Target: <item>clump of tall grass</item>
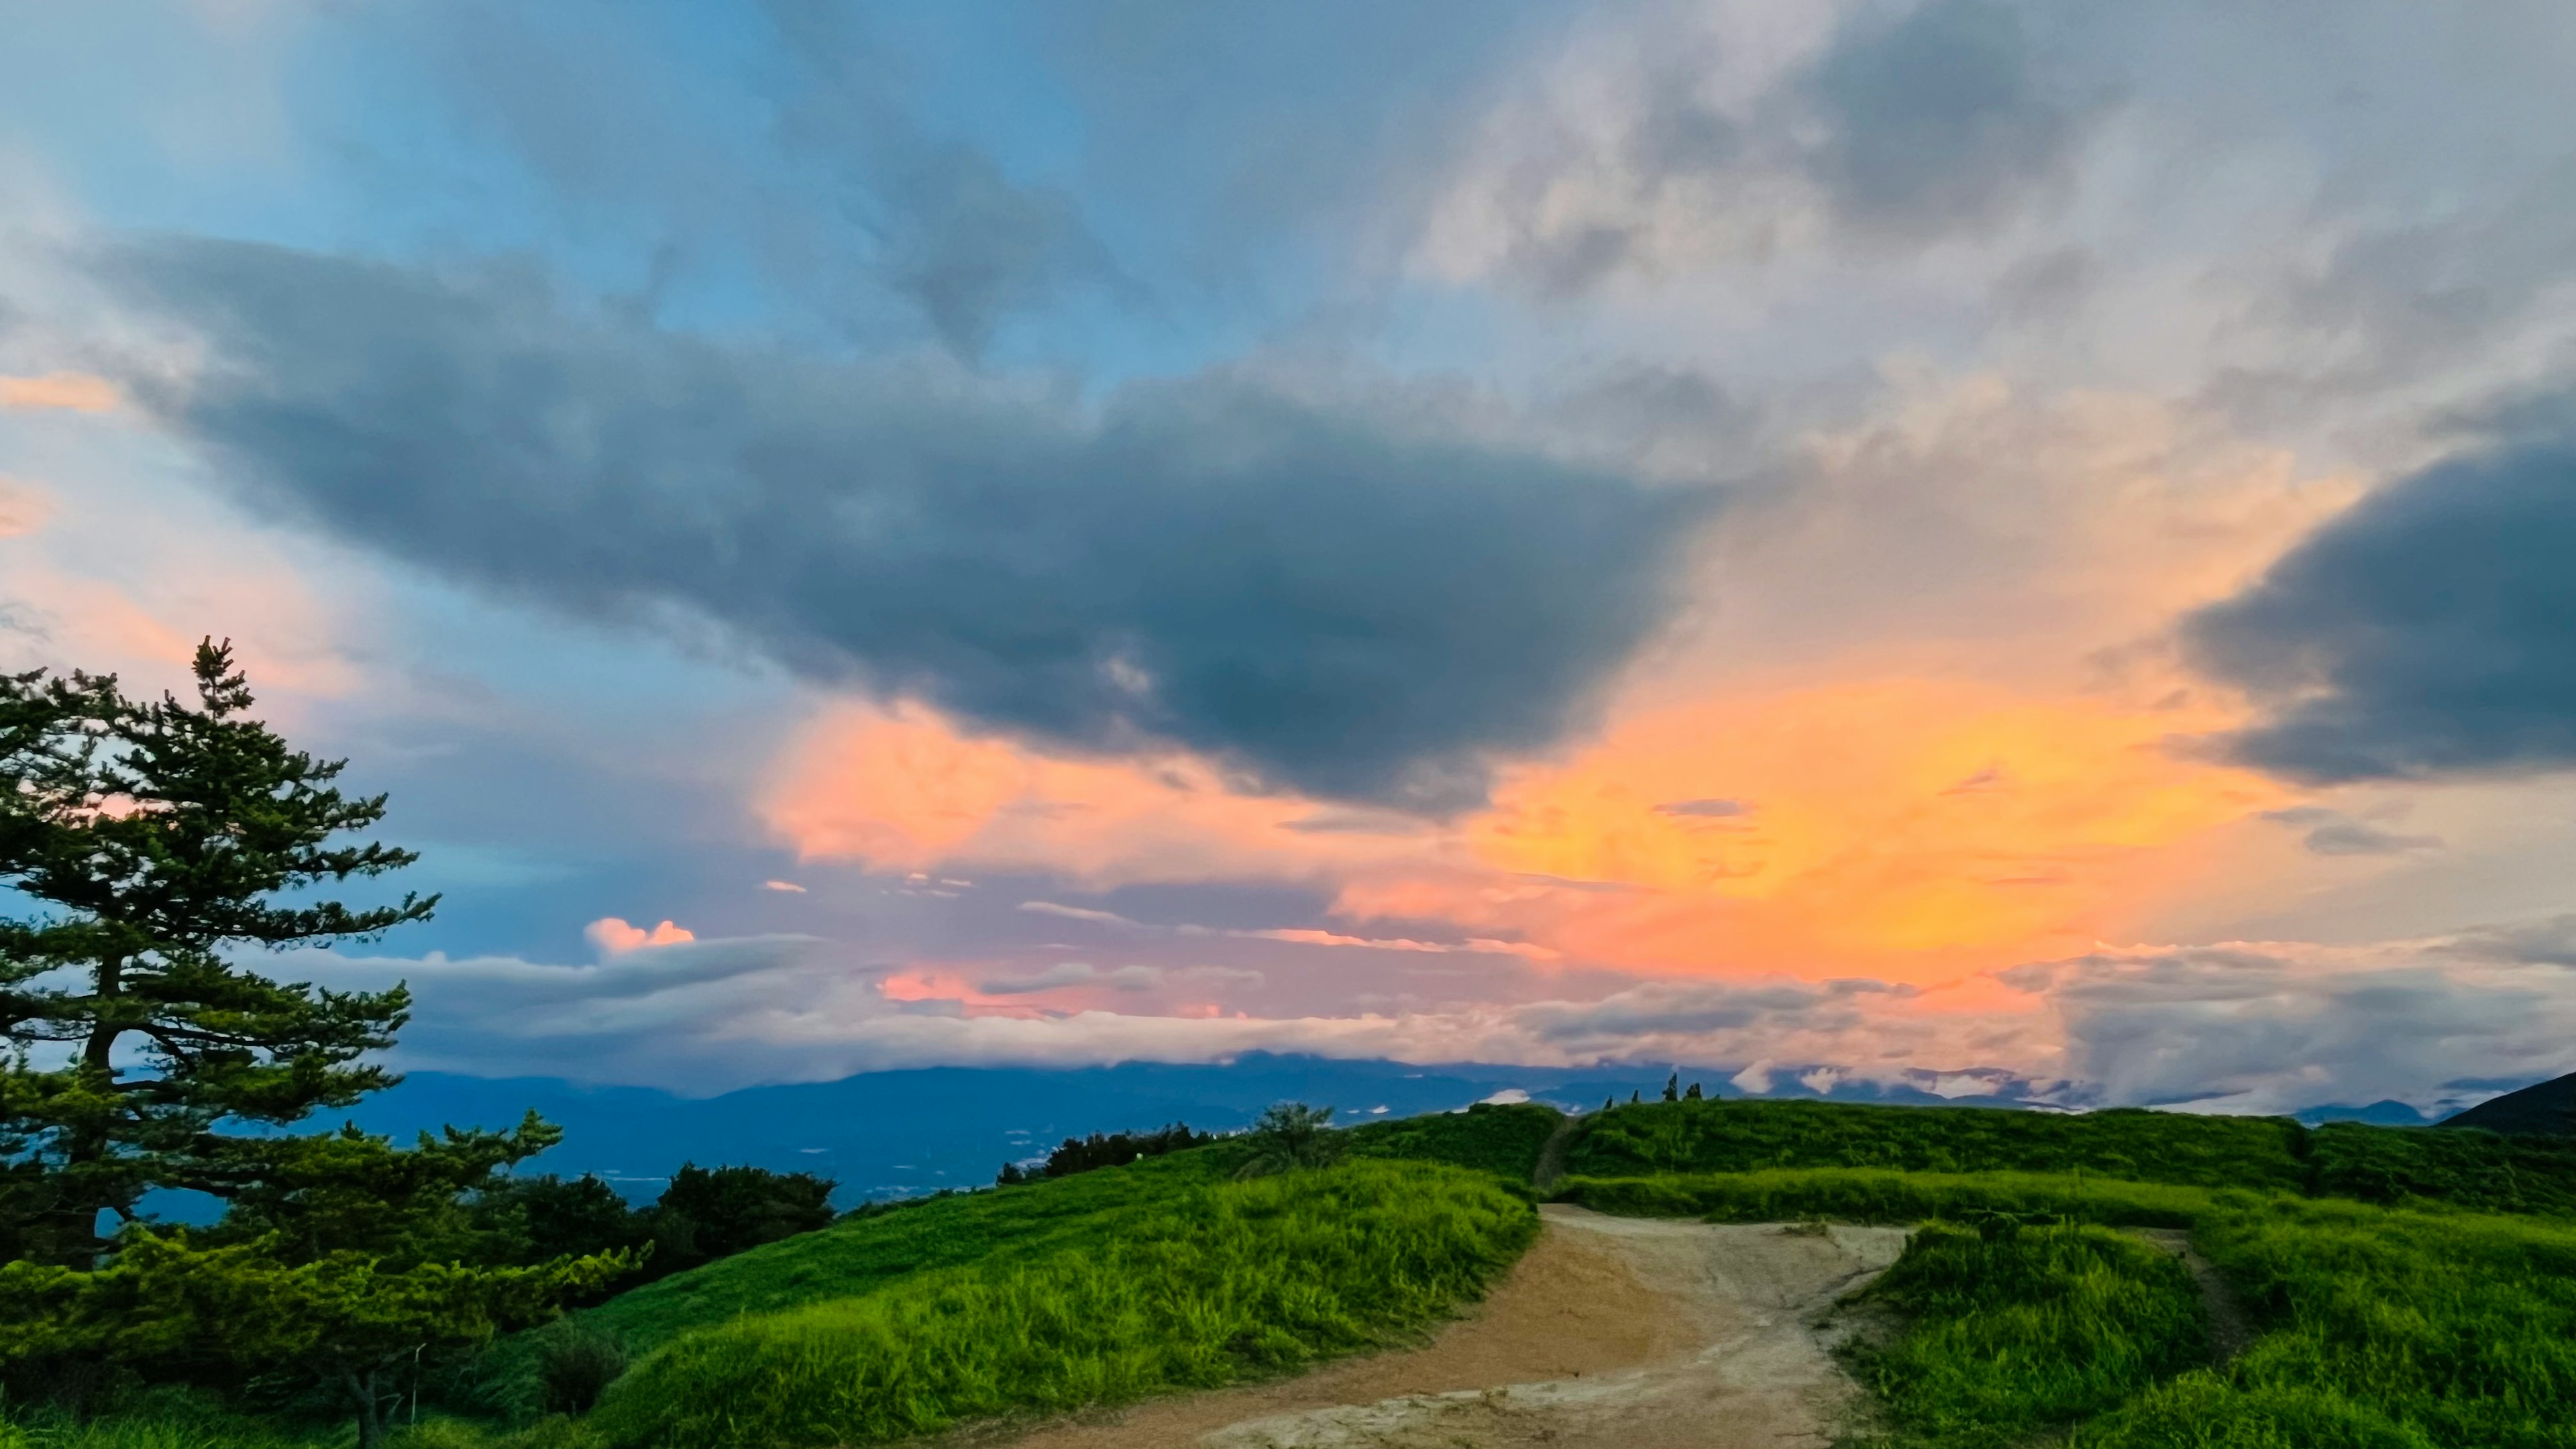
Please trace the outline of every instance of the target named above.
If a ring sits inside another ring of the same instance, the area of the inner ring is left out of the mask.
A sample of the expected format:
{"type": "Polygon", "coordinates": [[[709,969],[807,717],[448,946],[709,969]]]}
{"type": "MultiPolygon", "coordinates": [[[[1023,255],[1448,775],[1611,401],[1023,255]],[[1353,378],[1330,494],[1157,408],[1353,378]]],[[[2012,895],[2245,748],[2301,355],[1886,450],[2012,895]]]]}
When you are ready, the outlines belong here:
{"type": "Polygon", "coordinates": [[[1059,1240],[1044,1257],[995,1260],[906,1278],[876,1293],[689,1333],[638,1364],[607,1396],[590,1422],[611,1445],[768,1449],[879,1442],[935,1431],[967,1418],[1122,1402],[1165,1390],[1211,1386],[1387,1341],[1442,1316],[1516,1257],[1537,1231],[1534,1210],[1486,1174],[1432,1165],[1355,1161],[1327,1170],[1177,1188],[1087,1241],[1059,1240]]]}
{"type": "Polygon", "coordinates": [[[2008,1218],[1990,1218],[1974,1229],[1940,1222],[1926,1225],[1869,1294],[1896,1307],[1908,1320],[1903,1332],[1884,1344],[1854,1348],[1851,1355],[1860,1377],[1880,1394],[1893,1432],[1882,1443],[1940,1449],[2000,1449],[2115,1407],[2151,1384],[2205,1359],[2208,1326],[2190,1273],[2170,1253],[2095,1225],[2023,1226],[2008,1218]]]}
{"type": "Polygon", "coordinates": [[[1641,1216],[1698,1216],[1712,1221],[1755,1222],[1819,1218],[1868,1223],[1908,1223],[1986,1213],[2052,1217],[2116,1226],[2189,1227],[2211,1206],[2212,1193],[2198,1188],[2069,1174],[2013,1173],[1945,1174],[1866,1169],[1777,1169],[1758,1172],[1617,1178],[1570,1178],[1558,1186],[1556,1197],[1607,1212],[1641,1216]]]}

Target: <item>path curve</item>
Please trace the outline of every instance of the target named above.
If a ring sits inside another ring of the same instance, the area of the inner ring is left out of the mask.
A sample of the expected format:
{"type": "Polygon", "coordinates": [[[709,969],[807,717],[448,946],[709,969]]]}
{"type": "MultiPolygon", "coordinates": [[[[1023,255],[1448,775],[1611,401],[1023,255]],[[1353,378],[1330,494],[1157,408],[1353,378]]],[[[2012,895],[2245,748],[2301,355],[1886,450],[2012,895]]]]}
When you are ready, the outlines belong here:
{"type": "Polygon", "coordinates": [[[1778,1449],[1827,1444],[1853,1389],[1834,1363],[1819,1313],[1892,1262],[1907,1236],[1902,1228],[1729,1225],[1612,1217],[1551,1203],[1541,1238],[1475,1312],[1444,1329],[1427,1346],[1342,1361],[1294,1379],[1147,1402],[1121,1412],[973,1436],[965,1442],[1032,1449],[1413,1449],[1544,1444],[1557,1449],[1778,1449]]]}

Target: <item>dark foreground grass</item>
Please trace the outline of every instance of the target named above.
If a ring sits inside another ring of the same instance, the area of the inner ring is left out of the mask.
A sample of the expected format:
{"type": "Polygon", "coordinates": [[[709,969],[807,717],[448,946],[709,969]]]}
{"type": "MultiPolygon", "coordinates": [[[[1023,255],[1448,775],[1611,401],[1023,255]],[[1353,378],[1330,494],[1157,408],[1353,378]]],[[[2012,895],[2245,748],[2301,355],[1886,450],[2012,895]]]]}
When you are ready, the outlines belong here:
{"type": "Polygon", "coordinates": [[[682,1336],[643,1362],[614,1388],[591,1423],[610,1445],[766,1449],[873,1443],[936,1431],[967,1418],[1122,1402],[1169,1389],[1208,1387],[1376,1344],[1420,1328],[1476,1293],[1535,1236],[1535,1210],[1486,1174],[1436,1165],[1357,1161],[1332,1169],[1250,1181],[1176,1185],[1150,1210],[1127,1216],[1089,1242],[914,1276],[874,1294],[744,1320],[682,1336]]]}
{"type": "Polygon", "coordinates": [[[1977,1230],[1939,1223],[1925,1226],[1869,1294],[1904,1313],[1908,1326],[1890,1341],[1850,1352],[1857,1376],[1879,1393],[1888,1413],[1888,1430],[1859,1442],[1930,1449],[2001,1449],[2116,1407],[2154,1383],[2203,1361],[2207,1350],[2206,1322],[2197,1289],[2180,1261],[2156,1247],[2107,1229],[2079,1224],[2036,1228],[1990,1218],[1977,1230]]]}

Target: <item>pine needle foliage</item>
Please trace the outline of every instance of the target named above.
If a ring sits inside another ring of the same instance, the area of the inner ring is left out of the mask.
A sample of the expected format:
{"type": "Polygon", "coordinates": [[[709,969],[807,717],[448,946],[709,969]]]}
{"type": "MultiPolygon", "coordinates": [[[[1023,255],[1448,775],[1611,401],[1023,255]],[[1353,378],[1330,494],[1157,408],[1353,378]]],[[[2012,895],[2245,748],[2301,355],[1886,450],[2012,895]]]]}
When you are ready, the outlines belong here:
{"type": "Polygon", "coordinates": [[[102,1211],[129,1219],[144,1191],[181,1186],[231,1198],[275,1153],[225,1125],[294,1123],[318,1107],[344,1107],[393,1079],[361,1056],[388,1045],[409,1010],[406,992],[343,992],[275,981],[244,967],[231,952],[363,941],[430,914],[435,896],[364,909],[305,896],[310,889],[379,875],[412,863],[412,853],[377,843],[339,843],[382,819],[385,798],[344,795],[333,783],[344,766],[297,750],[248,713],[254,701],[228,646],[207,640],[195,652],[195,700],[128,698],[113,676],[28,674],[0,677],[0,883],[39,905],[35,917],[0,921],[0,1032],[11,1050],[0,1084],[0,1253],[80,1268],[111,1245],[95,1231],[102,1211]]]}

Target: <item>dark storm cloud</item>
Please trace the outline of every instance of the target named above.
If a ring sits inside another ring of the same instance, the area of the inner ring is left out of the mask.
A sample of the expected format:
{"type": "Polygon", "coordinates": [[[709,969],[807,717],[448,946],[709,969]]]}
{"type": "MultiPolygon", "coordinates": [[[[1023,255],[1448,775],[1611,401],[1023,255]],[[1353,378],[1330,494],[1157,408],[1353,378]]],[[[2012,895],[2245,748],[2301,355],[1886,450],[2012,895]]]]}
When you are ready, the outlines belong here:
{"type": "Polygon", "coordinates": [[[1438,434],[1399,416],[1400,397],[1367,411],[1310,406],[1223,376],[1121,391],[1094,418],[943,369],[841,364],[727,348],[624,321],[568,317],[529,279],[454,280],[255,245],[173,239],[118,251],[99,269],[138,301],[203,332],[210,365],[184,394],[137,381],[137,394],[174,427],[228,459],[254,502],[444,574],[593,617],[643,621],[694,613],[809,676],[921,696],[979,722],[1090,747],[1169,739],[1309,792],[1444,809],[1481,799],[1488,756],[1543,746],[1581,723],[1599,685],[1671,610],[1688,541],[1713,499],[1438,434]]]}
{"type": "Polygon", "coordinates": [[[2246,689],[2270,707],[2263,721],[2223,742],[2233,757],[2288,778],[2311,783],[2576,767],[2576,471],[2576,447],[2537,442],[2439,464],[2367,498],[2299,544],[2248,591],[2188,618],[2182,632],[2188,657],[2204,671],[2246,689]]]}
{"type": "Polygon", "coordinates": [[[1933,0],[1886,29],[1847,36],[1818,66],[1809,88],[1833,129],[1808,163],[1846,217],[1865,226],[1917,236],[1990,221],[2030,186],[2062,175],[2089,120],[2088,109],[2052,93],[2036,69],[2020,14],[1991,0],[1933,0]]]}

